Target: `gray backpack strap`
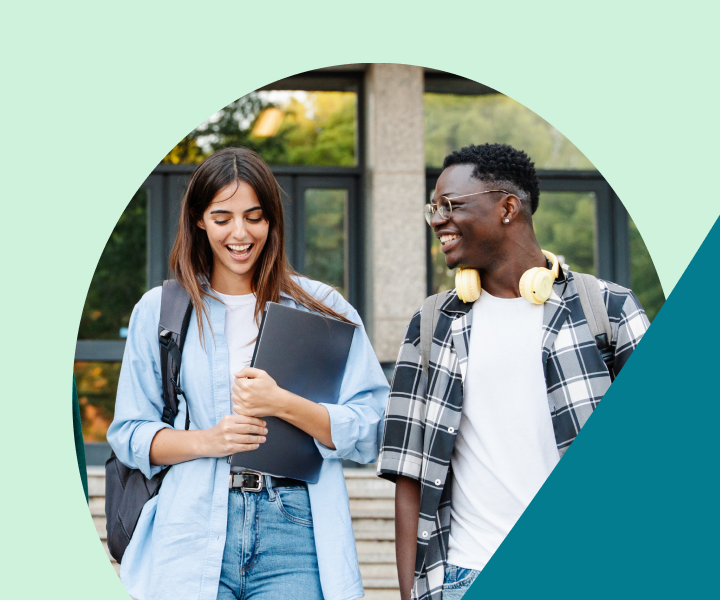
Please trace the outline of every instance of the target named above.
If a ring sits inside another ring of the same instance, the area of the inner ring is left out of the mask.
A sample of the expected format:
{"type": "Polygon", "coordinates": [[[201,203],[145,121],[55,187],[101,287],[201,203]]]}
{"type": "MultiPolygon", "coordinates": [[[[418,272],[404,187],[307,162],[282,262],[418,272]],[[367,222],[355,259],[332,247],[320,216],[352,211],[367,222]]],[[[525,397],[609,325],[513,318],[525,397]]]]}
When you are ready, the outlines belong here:
{"type": "Polygon", "coordinates": [[[161,302],[161,308],[158,328],[164,408],[162,418],[163,422],[173,425],[178,412],[178,396],[183,396],[186,402],[186,417],[185,430],[189,429],[189,408],[185,394],[180,385],[179,378],[182,356],[182,352],[190,321],[193,306],[187,291],[175,280],[168,280],[163,283],[161,302]]]}
{"type": "Polygon", "coordinates": [[[574,277],[581,304],[593,337],[601,350],[610,345],[612,338],[612,333],[607,310],[596,278],[590,274],[574,273],[574,277]]]}
{"type": "Polygon", "coordinates": [[[434,332],[439,318],[439,308],[443,303],[449,292],[448,290],[432,296],[428,297],[425,301],[421,310],[420,345],[423,373],[428,376],[429,363],[434,332]]]}

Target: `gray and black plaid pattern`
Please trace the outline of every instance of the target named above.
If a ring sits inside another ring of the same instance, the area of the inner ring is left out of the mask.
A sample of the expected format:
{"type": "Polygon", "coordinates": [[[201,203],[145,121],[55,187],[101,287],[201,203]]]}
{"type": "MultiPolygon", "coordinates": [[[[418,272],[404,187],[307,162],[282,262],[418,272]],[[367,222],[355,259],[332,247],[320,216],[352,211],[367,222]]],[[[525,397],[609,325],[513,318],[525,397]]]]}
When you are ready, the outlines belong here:
{"type": "MultiPolygon", "coordinates": [[[[427,379],[423,373],[420,352],[420,310],[413,316],[400,350],[385,416],[383,439],[378,462],[378,475],[394,481],[397,474],[421,481],[422,491],[417,543],[416,578],[412,596],[413,600],[441,600],[449,536],[452,480],[451,457],[461,417],[463,397],[462,390],[468,363],[472,304],[463,304],[453,290],[443,304],[433,338],[427,379]]],[[[542,358],[545,369],[548,402],[558,449],[562,457],[611,384],[611,375],[593,339],[578,296],[571,272],[556,282],[552,296],[544,305],[542,358]]],[[[612,283],[599,280],[611,324],[614,356],[613,376],[618,374],[650,324],[633,292],[612,283]]]]}

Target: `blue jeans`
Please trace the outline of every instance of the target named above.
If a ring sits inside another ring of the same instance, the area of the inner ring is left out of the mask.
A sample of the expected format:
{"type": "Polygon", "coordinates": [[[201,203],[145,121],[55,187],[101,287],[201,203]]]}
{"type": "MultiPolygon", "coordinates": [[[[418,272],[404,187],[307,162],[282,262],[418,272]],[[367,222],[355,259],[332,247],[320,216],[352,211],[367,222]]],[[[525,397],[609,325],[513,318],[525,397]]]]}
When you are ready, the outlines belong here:
{"type": "Polygon", "coordinates": [[[464,595],[477,577],[480,571],[454,566],[456,565],[446,564],[442,598],[445,600],[460,600],[464,595]]]}
{"type": "Polygon", "coordinates": [[[247,600],[251,599],[276,600],[285,600],[289,598],[301,598],[309,600],[323,600],[321,590],[308,491],[306,487],[280,487],[275,489],[267,488],[260,492],[229,491],[227,531],[217,600],[247,600]]]}

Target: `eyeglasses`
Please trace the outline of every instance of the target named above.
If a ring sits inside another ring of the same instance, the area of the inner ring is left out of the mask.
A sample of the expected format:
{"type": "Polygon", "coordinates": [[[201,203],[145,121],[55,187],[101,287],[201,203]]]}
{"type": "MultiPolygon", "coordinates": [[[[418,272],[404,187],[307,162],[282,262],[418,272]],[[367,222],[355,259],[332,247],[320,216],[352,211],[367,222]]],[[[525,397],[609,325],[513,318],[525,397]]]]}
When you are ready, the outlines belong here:
{"type": "MultiPolygon", "coordinates": [[[[430,203],[425,205],[424,215],[429,226],[436,211],[438,212],[441,218],[445,221],[449,219],[452,213],[452,207],[451,200],[445,196],[441,196],[437,203],[435,204],[430,203]]],[[[454,197],[453,200],[481,194],[500,192],[511,195],[516,195],[504,190],[488,190],[454,197]]]]}

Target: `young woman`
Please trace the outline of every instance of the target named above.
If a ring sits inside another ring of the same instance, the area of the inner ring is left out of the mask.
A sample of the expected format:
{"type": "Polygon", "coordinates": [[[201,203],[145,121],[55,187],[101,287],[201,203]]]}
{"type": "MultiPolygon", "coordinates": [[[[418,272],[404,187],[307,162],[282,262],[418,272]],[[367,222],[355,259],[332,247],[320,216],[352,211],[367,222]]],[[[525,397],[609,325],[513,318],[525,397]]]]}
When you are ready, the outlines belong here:
{"type": "Polygon", "coordinates": [[[253,151],[230,147],[207,158],[194,173],[183,201],[179,229],[169,265],[192,300],[194,312],[185,342],[180,378],[189,404],[191,428],[184,431],[186,404],[182,402],[174,429],[163,423],[158,335],[161,287],[145,293],[132,315],[118,389],[115,417],[107,436],[120,461],[150,477],[171,464],[158,496],[147,503],[122,560],[121,577],[128,592],[137,600],[205,600],[301,598],[311,600],[350,600],[363,595],[341,462],[342,457],[361,463],[374,462],[389,387],[355,310],[330,287],[298,275],[288,266],[284,249],[284,221],[279,187],[267,165],[253,151]],[[337,405],[317,404],[280,388],[266,372],[249,368],[261,313],[268,300],[352,322],[357,324],[337,405]],[[324,460],[317,484],[250,474],[231,478],[227,455],[254,450],[274,433],[262,417],[278,416],[312,435],[324,460]]]}

